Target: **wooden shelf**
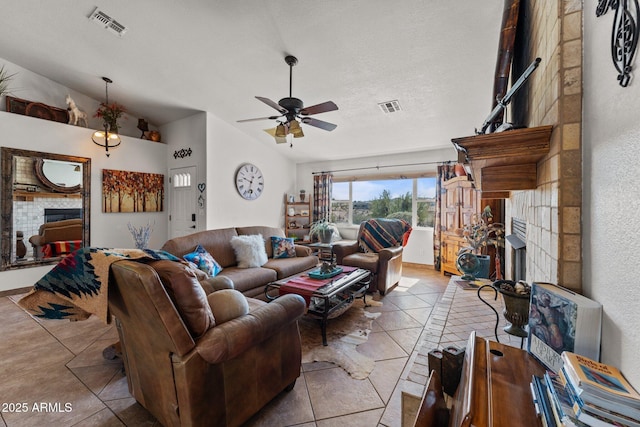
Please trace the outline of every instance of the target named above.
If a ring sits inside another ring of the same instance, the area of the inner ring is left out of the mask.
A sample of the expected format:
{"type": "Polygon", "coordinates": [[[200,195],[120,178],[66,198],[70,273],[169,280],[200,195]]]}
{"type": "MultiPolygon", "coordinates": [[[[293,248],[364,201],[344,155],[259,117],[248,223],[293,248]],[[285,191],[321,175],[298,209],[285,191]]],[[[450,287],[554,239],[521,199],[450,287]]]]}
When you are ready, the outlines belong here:
{"type": "Polygon", "coordinates": [[[508,191],[519,190],[535,189],[537,184],[537,162],[549,153],[550,141],[553,126],[539,126],[541,127],[517,129],[496,133],[477,135],[451,139],[458,153],[458,161],[465,164],[474,181],[476,189],[481,190],[483,198],[499,198],[508,197],[508,191]]]}

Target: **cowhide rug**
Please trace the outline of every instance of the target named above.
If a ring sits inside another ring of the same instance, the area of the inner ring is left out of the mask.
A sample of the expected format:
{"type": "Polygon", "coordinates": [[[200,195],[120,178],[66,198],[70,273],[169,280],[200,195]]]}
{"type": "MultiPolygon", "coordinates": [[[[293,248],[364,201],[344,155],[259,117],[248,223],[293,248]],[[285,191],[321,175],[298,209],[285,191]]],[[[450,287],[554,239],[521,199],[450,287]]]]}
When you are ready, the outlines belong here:
{"type": "MultiPolygon", "coordinates": [[[[321,362],[330,362],[340,366],[355,379],[366,379],[374,367],[374,360],[367,356],[357,351],[357,346],[367,341],[370,333],[373,320],[381,315],[381,313],[373,313],[366,310],[361,299],[356,299],[352,307],[341,315],[333,319],[329,319],[327,326],[327,346],[322,345],[321,329],[319,320],[309,316],[304,316],[299,321],[299,326],[302,343],[302,363],[321,362]]],[[[381,306],[381,302],[374,301],[368,298],[366,303],[372,306],[381,306]]]]}

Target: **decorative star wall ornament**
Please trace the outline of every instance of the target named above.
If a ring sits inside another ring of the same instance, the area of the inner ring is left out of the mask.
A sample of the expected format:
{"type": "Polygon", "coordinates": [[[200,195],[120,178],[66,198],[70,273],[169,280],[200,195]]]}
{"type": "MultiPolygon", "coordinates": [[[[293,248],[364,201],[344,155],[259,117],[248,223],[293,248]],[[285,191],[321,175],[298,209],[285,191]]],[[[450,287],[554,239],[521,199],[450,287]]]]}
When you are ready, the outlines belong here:
{"type": "Polygon", "coordinates": [[[605,15],[609,9],[615,10],[612,32],[611,43],[611,54],[614,65],[618,72],[618,78],[619,84],[623,87],[627,87],[631,78],[632,63],[634,58],[638,42],[639,32],[638,22],[640,15],[640,8],[638,0],[599,0],[596,9],[596,16],[599,17],[605,15]]]}
{"type": "Polygon", "coordinates": [[[191,156],[192,152],[192,149],[190,148],[184,149],[183,147],[183,149],[175,151],[173,155],[174,155],[174,159],[177,159],[178,157],[183,158],[191,156]]]}

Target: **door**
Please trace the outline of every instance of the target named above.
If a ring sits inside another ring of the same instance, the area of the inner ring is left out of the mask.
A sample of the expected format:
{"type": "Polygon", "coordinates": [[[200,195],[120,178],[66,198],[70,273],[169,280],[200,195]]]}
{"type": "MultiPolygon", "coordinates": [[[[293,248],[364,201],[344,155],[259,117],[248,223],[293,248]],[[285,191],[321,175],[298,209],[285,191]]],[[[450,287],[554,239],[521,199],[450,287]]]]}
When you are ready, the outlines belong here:
{"type": "Polygon", "coordinates": [[[196,171],[196,166],[189,167],[170,169],[170,207],[169,224],[170,222],[169,239],[190,234],[194,232],[197,228],[196,171]]]}

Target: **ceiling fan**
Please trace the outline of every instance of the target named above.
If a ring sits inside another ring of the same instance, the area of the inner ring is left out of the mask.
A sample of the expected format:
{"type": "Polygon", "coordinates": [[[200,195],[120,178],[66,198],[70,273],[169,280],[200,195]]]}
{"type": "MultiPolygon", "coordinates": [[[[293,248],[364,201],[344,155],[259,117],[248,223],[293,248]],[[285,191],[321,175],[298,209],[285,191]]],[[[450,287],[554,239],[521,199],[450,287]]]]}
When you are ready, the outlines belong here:
{"type": "Polygon", "coordinates": [[[316,127],[327,131],[331,131],[335,129],[337,125],[307,116],[331,111],[338,110],[338,106],[334,102],[330,101],[308,107],[304,107],[303,101],[297,98],[292,97],[292,71],[293,67],[298,61],[296,57],[289,55],[285,57],[285,61],[289,66],[290,70],[289,93],[289,97],[280,99],[277,103],[265,97],[256,96],[257,99],[268,105],[278,111],[280,115],[240,120],[238,122],[245,122],[261,120],[278,120],[278,125],[274,128],[264,130],[275,138],[277,143],[285,143],[287,134],[292,134],[295,139],[304,136],[300,123],[316,127]]]}

